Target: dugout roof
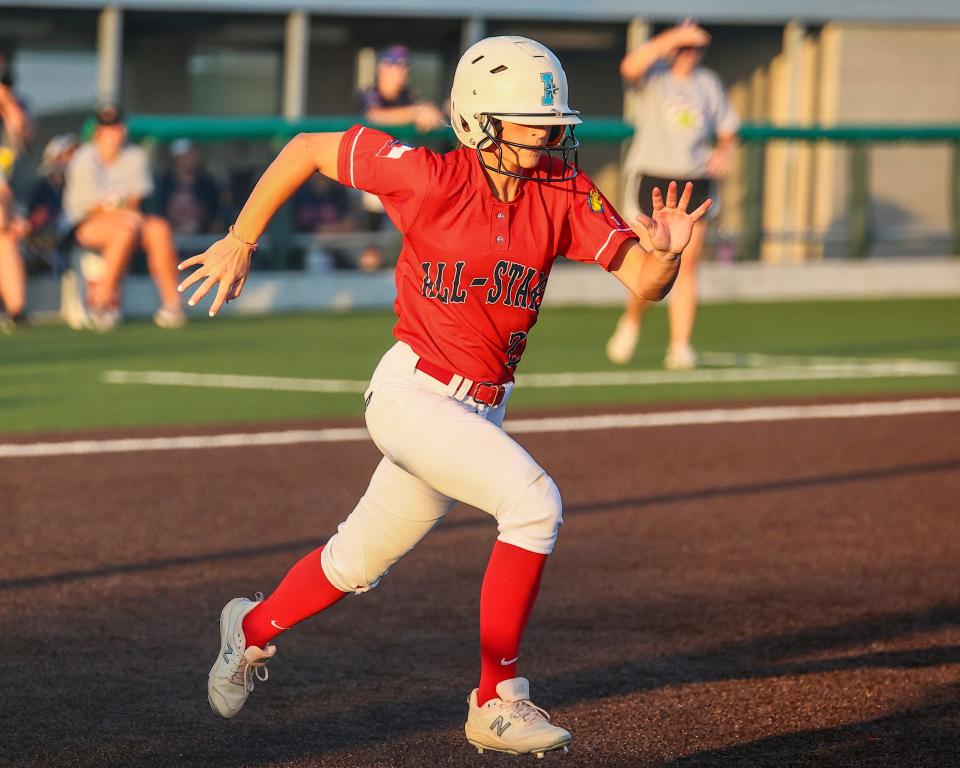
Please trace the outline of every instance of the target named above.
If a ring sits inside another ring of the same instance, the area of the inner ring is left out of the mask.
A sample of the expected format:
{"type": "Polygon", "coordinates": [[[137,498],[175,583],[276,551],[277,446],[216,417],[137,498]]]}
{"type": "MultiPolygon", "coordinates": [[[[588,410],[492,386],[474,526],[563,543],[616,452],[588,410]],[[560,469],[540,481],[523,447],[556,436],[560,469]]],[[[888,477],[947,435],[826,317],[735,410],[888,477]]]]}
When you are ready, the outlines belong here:
{"type": "Polygon", "coordinates": [[[131,10],[214,11],[241,13],[283,13],[298,10],[325,15],[356,16],[396,16],[464,18],[469,17],[602,21],[624,21],[637,17],[670,22],[689,15],[706,22],[755,23],[785,22],[794,19],[815,23],[833,20],[883,21],[887,22],[960,21],[960,4],[955,0],[843,0],[781,0],[773,4],[768,0],[684,0],[671,4],[656,0],[529,0],[522,4],[513,0],[461,0],[453,4],[446,0],[318,0],[125,0],[119,3],[107,3],[100,0],[18,0],[15,4],[0,0],[0,6],[63,8],[101,8],[112,4],[131,10]]]}

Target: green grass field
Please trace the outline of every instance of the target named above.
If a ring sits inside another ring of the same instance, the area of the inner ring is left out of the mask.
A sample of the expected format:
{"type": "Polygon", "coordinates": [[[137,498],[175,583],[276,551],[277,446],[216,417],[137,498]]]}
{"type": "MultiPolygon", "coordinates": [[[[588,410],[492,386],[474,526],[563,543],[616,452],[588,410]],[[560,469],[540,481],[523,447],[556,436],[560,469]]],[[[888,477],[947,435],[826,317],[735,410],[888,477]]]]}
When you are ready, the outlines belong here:
{"type": "MultiPolygon", "coordinates": [[[[127,324],[110,334],[78,333],[61,326],[39,326],[0,340],[0,433],[44,432],[93,428],[251,422],[361,416],[362,404],[358,394],[330,394],[103,383],[103,372],[152,370],[313,378],[366,379],[391,340],[392,314],[376,313],[291,315],[256,318],[195,319],[184,332],[162,331],[145,322],[127,324]]],[[[643,385],[552,388],[518,387],[512,402],[512,410],[599,404],[890,393],[960,392],[960,300],[891,301],[716,305],[702,306],[695,336],[698,350],[846,358],[937,360],[955,364],[950,375],[745,382],[675,382],[643,385]]],[[[605,358],[603,347],[617,316],[617,309],[547,309],[533,332],[519,373],[616,370],[605,358]]],[[[659,307],[649,314],[632,370],[659,370],[666,339],[666,313],[659,307]]]]}

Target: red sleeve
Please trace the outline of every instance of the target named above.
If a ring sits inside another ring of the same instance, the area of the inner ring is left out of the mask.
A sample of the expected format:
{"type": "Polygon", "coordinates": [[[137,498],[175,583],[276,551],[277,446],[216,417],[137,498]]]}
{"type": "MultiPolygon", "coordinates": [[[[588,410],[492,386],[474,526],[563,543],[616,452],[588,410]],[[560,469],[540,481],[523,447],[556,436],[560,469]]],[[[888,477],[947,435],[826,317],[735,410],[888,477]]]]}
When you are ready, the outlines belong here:
{"type": "Polygon", "coordinates": [[[637,239],[636,235],[586,174],[581,172],[572,183],[570,203],[561,240],[562,245],[561,254],[576,261],[600,264],[605,270],[609,271],[611,261],[624,241],[637,239]]]}
{"type": "Polygon", "coordinates": [[[341,139],[338,155],[338,176],[341,183],[373,194],[380,198],[387,212],[402,231],[407,231],[417,217],[431,183],[436,165],[436,154],[427,149],[410,147],[381,131],[355,124],[341,139]]]}

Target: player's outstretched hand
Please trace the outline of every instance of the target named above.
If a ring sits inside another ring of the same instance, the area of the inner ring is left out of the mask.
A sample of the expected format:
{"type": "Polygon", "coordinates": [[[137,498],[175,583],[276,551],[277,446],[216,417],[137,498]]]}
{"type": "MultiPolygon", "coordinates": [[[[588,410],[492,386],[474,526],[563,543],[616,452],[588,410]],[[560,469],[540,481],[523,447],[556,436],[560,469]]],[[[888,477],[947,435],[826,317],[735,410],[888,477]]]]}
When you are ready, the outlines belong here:
{"type": "Polygon", "coordinates": [[[183,270],[198,266],[178,287],[178,291],[182,292],[198,282],[203,281],[188,301],[188,305],[193,306],[211,290],[215,284],[219,286],[209,311],[211,317],[215,316],[223,304],[239,297],[248,276],[253,248],[246,245],[234,236],[228,235],[212,245],[203,253],[185,260],[179,264],[178,269],[183,270]]]}
{"type": "Polygon", "coordinates": [[[692,234],[693,226],[709,209],[713,201],[709,198],[695,210],[688,213],[687,209],[692,194],[693,186],[692,182],[687,182],[681,196],[677,200],[677,185],[675,181],[670,181],[665,202],[659,188],[655,187],[652,194],[653,217],[641,214],[636,218],[648,232],[652,247],[658,251],[673,254],[680,253],[688,244],[692,234]]]}

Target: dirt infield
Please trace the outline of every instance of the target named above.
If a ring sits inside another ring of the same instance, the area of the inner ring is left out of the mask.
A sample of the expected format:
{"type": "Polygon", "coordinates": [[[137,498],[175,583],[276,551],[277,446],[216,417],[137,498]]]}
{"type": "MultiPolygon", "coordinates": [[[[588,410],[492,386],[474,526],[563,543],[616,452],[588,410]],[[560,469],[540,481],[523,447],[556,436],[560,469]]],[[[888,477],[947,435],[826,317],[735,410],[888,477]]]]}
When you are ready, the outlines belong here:
{"type": "MultiPolygon", "coordinates": [[[[647,429],[522,436],[522,441],[558,481],[565,498],[565,522],[522,650],[521,672],[531,677],[534,699],[575,735],[570,755],[547,754],[544,766],[826,766],[960,766],[960,414],[647,429]]],[[[348,600],[281,637],[270,678],[235,721],[218,721],[206,703],[205,680],[216,649],[218,611],[230,596],[271,590],[293,560],[321,543],[353,506],[378,458],[373,444],[340,444],[0,460],[0,629],[4,642],[0,672],[0,766],[489,766],[539,763],[534,758],[476,754],[462,736],[465,701],[479,668],[476,639],[479,583],[496,530],[492,520],[476,510],[458,507],[374,592],[348,600]]]]}

